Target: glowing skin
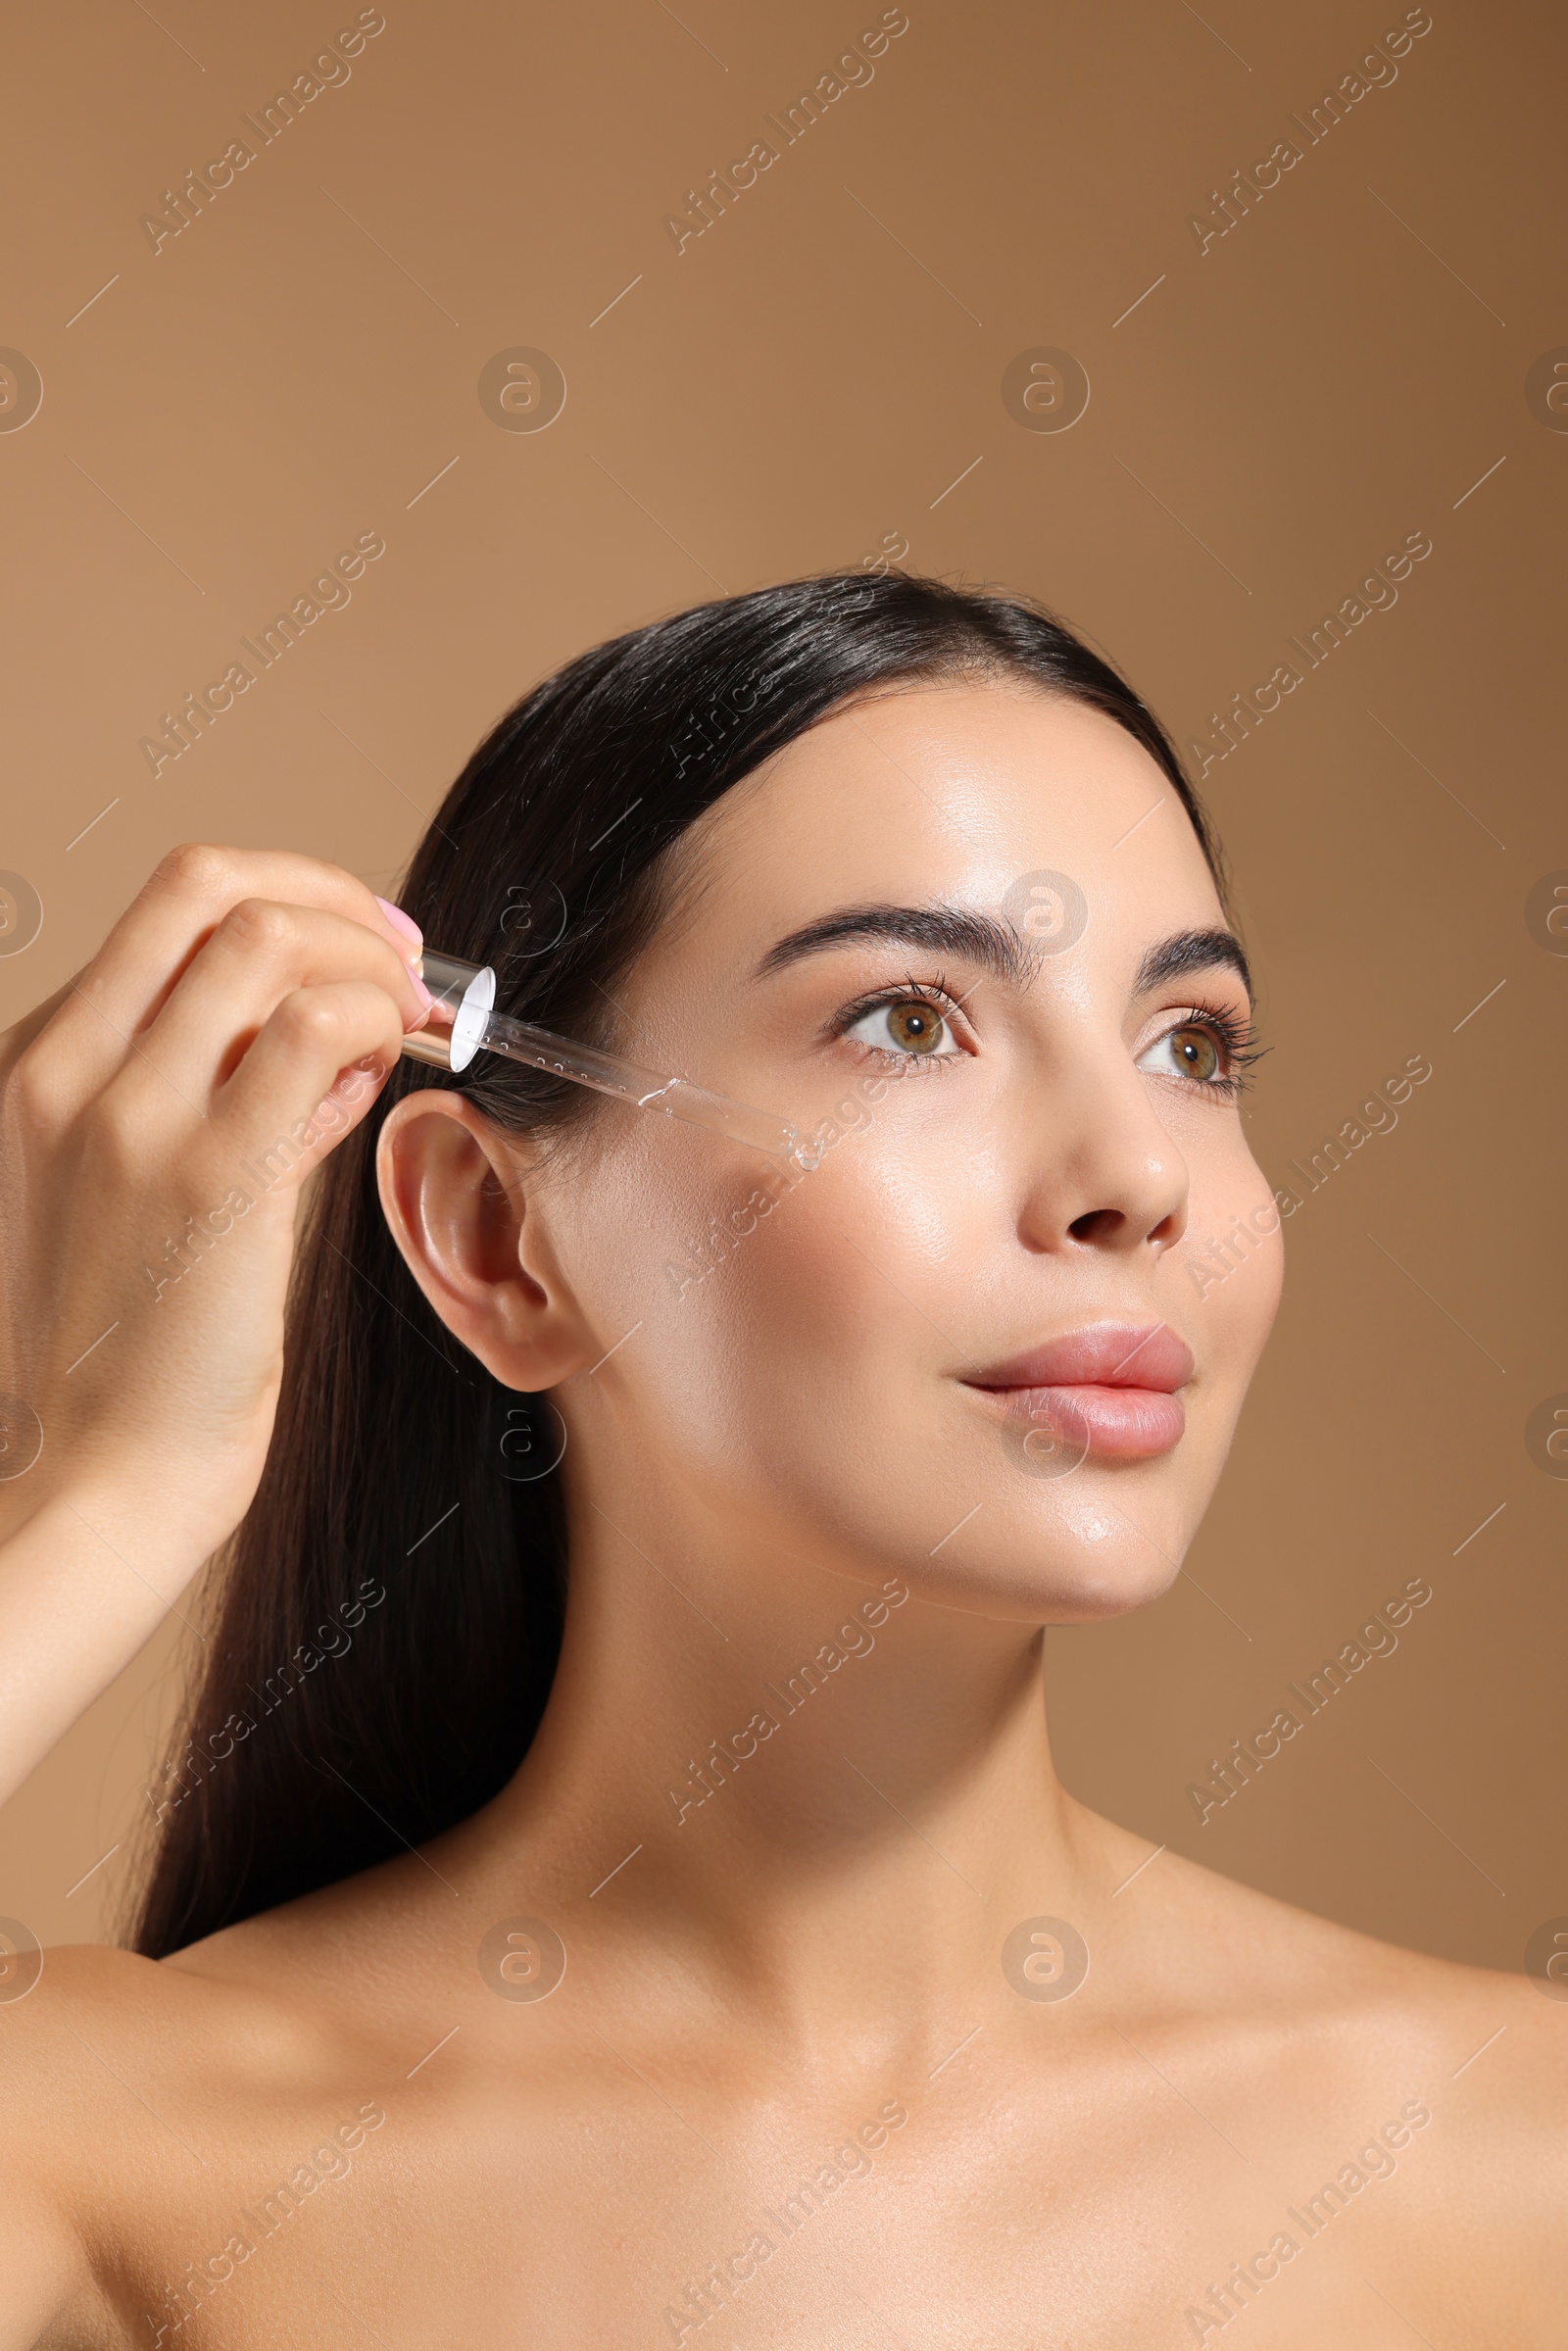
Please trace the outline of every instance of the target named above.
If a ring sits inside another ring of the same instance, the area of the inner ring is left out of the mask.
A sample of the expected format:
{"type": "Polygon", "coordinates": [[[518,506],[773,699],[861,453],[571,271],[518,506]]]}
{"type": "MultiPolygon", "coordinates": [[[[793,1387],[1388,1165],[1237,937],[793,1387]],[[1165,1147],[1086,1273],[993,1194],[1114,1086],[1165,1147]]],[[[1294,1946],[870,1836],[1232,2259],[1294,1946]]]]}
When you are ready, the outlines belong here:
{"type": "Polygon", "coordinates": [[[1175,795],[1129,736],[1097,714],[1027,692],[988,688],[902,694],[828,720],[711,810],[691,850],[687,898],[621,993],[630,1042],[651,1060],[811,1124],[870,1074],[891,1077],[884,1096],[707,1280],[675,1286],[710,1226],[744,1205],[765,1163],[648,1120],[604,1119],[546,1208],[551,1239],[590,1331],[588,1364],[640,1325],[600,1373],[568,1377],[555,1393],[571,1434],[565,1481],[582,1520],[589,1499],[611,1517],[697,1513],[716,1541],[799,1554],[873,1585],[900,1572],[923,1597],[1024,1622],[1076,1620],[1141,1604],[1169,1584],[1211,1493],[1279,1294],[1280,1239],[1260,1248],[1245,1278],[1198,1292],[1181,1249],[1190,1223],[1205,1236],[1269,1203],[1232,1098],[1179,1072],[1165,1037],[1198,1004],[1245,1024],[1248,996],[1236,971],[1218,964],[1135,995],[1141,958],[1170,935],[1225,928],[1213,883],[1175,795]],[[1103,1320],[1174,1329],[1196,1355],[1180,1444],[1136,1465],[1094,1458],[1056,1482],[1028,1475],[1002,1440],[996,1409],[963,1375],[1103,1320]],[[1075,878],[1090,906],[1084,937],[1016,988],[965,956],[888,943],[845,944],[754,978],[772,943],[843,907],[892,905],[961,909],[997,922],[1009,888],[1042,868],[1075,878]],[[896,1061],[885,1011],[825,1035],[843,1006],[874,991],[939,977],[961,1003],[937,1053],[896,1061]]]}
{"type": "MultiPolygon", "coordinates": [[[[243,2256],[198,2306],[213,2351],[368,2335],[390,2344],[989,2344],[1209,2342],[1240,2314],[1277,2351],[1380,2351],[1391,2327],[1490,2348],[1556,2340],[1568,2295],[1563,2249],[1564,2013],[1526,1982],[1407,1954],[1285,1907],[1089,1812],[1056,1780],[1045,1727],[1042,1626],[1126,1612],[1168,1588],[1214,1486],[1278,1298],[1282,1246],[1224,1074],[1248,1009],[1211,880],[1175,794],[1111,721],[1020,688],[971,685],[890,694],[831,717],[716,806],[682,846],[674,910],[618,990],[623,1053],[808,1125],[852,1100],[857,1120],[764,1214],[751,1200],[769,1164],[713,1135],[610,1103],[569,1143],[534,1151],[450,1093],[416,1093],[388,1113],[378,1160],[384,1205],[416,1280],[451,1330],[510,1387],[549,1391],[563,1421],[571,1571],[564,1653],[542,1729],[519,1773],[488,1806],[423,1849],[213,1936],[157,1968],[115,1952],[54,1953],[35,1990],[0,2015],[0,2351],[154,2341],[161,2296],[346,2120],[378,2103],[352,2169],[243,2256]],[[1066,874],[1088,907],[1081,938],[1008,978],[999,956],[861,938],[763,965],[778,943],[850,907],[942,909],[993,921],[1018,882],[1066,874]],[[569,1964],[544,2001],[499,1996],[492,1941],[531,1920],[559,1938],[569,1964]],[[1222,1282],[1187,1256],[1240,1219],[1263,1237],[1222,1282]],[[1158,951],[1208,934],[1201,964],[1159,981],[1158,951]],[[1288,2217],[1351,2173],[1321,2228],[1288,2217]],[[1063,2000],[1050,1996],[1079,1943],[1089,1971],[1063,2000]]],[[[338,909],[288,948],[323,979],[359,970],[358,1017],[390,1057],[421,1012],[349,878],[318,867],[287,887],[338,909]]],[[[252,1285],[200,1327],[203,1362],[276,1336],[252,1285]]],[[[199,1463],[185,1364],[161,1416],[143,1406],[137,1460],[167,1424],[199,1463]]]]}

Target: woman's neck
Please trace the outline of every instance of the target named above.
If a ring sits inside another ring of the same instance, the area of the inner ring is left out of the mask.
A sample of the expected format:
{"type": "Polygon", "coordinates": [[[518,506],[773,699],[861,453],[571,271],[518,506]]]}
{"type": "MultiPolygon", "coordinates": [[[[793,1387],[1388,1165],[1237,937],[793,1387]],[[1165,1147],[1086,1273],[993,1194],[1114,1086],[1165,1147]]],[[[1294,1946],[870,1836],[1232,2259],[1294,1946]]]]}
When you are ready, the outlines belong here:
{"type": "Polygon", "coordinates": [[[1063,1793],[1053,1769],[1044,1712],[1040,1630],[919,1602],[898,1577],[865,1583],[756,1545],[738,1562],[733,1540],[692,1515],[655,1530],[587,1509],[572,1532],[570,1595],[561,1665],[540,1733],[514,1780],[473,1825],[486,1895],[503,1912],[571,1920],[599,1952],[616,1940],[640,1946],[649,1983],[705,1978],[732,2015],[751,2006],[770,2035],[821,2053],[878,2033],[891,2014],[941,2038],[980,1971],[992,1975],[1008,1933],[1029,1917],[1073,1918],[1099,1882],[1092,1818],[1063,1793]]]}

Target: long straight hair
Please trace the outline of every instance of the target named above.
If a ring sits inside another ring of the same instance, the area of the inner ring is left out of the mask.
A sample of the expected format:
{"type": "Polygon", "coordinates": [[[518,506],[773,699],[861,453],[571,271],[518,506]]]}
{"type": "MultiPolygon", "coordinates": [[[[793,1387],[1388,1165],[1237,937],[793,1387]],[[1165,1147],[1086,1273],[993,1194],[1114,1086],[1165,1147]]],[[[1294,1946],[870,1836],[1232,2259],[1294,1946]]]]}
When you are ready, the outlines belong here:
{"type": "MultiPolygon", "coordinates": [[[[380,1208],[373,1162],[385,1111],[411,1089],[453,1084],[504,1129],[549,1135],[598,1112],[584,1092],[485,1054],[460,1077],[401,1060],[369,1114],[311,1178],[291,1284],[280,1403],[259,1492],[221,1555],[206,1666],[190,1696],[181,1762],[167,1767],[132,1945],[159,1957],[237,1921],[416,1846],[476,1810],[514,1773],[535,1735],[559,1659],[566,1577],[564,1518],[541,1401],[503,1388],[434,1315],[401,1257],[380,1208]]],[[[1219,880],[1218,853],[1166,733],[1130,685],[1053,616],[1029,602],[895,573],[811,577],[699,607],[618,637],[579,657],[526,695],[474,752],[416,850],[402,900],[433,946],[497,970],[499,1008],[593,1045],[616,1046],[611,998],[660,920],[670,846],[721,795],[849,698],[908,683],[969,676],[1014,678],[1098,710],[1137,739],[1174,787],[1219,880]]]]}

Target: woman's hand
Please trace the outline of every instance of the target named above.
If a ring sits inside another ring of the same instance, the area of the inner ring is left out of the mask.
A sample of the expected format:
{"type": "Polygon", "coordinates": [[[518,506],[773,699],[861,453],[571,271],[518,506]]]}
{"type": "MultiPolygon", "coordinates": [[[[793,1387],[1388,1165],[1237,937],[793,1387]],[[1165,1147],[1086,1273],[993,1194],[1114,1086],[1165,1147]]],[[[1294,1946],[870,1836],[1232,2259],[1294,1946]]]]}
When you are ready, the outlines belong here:
{"type": "Polygon", "coordinates": [[[363,884],[342,869],[288,854],[185,846],[166,858],[85,969],[0,1039],[0,1797],[134,1652],[201,1563],[238,1524],[258,1487],[275,1413],[297,1200],[302,1181],[366,1113],[429,1000],[412,965],[420,949],[363,884]]]}

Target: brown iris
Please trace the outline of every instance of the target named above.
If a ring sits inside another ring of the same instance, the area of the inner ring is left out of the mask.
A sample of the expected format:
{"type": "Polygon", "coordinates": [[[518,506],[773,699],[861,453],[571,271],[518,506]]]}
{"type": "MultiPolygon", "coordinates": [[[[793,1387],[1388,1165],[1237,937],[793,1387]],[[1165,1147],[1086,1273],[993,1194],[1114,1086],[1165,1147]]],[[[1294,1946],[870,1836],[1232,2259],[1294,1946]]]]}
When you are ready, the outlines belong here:
{"type": "Polygon", "coordinates": [[[944,1025],[942,1017],[930,1004],[918,1000],[910,1000],[886,1006],[889,1033],[899,1047],[915,1054],[930,1053],[941,1041],[944,1025]]]}
{"type": "Polygon", "coordinates": [[[1177,1061],[1187,1074],[1201,1081],[1207,1081],[1219,1074],[1220,1058],[1218,1048],[1212,1035],[1205,1029],[1196,1026],[1181,1028],[1171,1033],[1170,1042],[1177,1061]]]}

